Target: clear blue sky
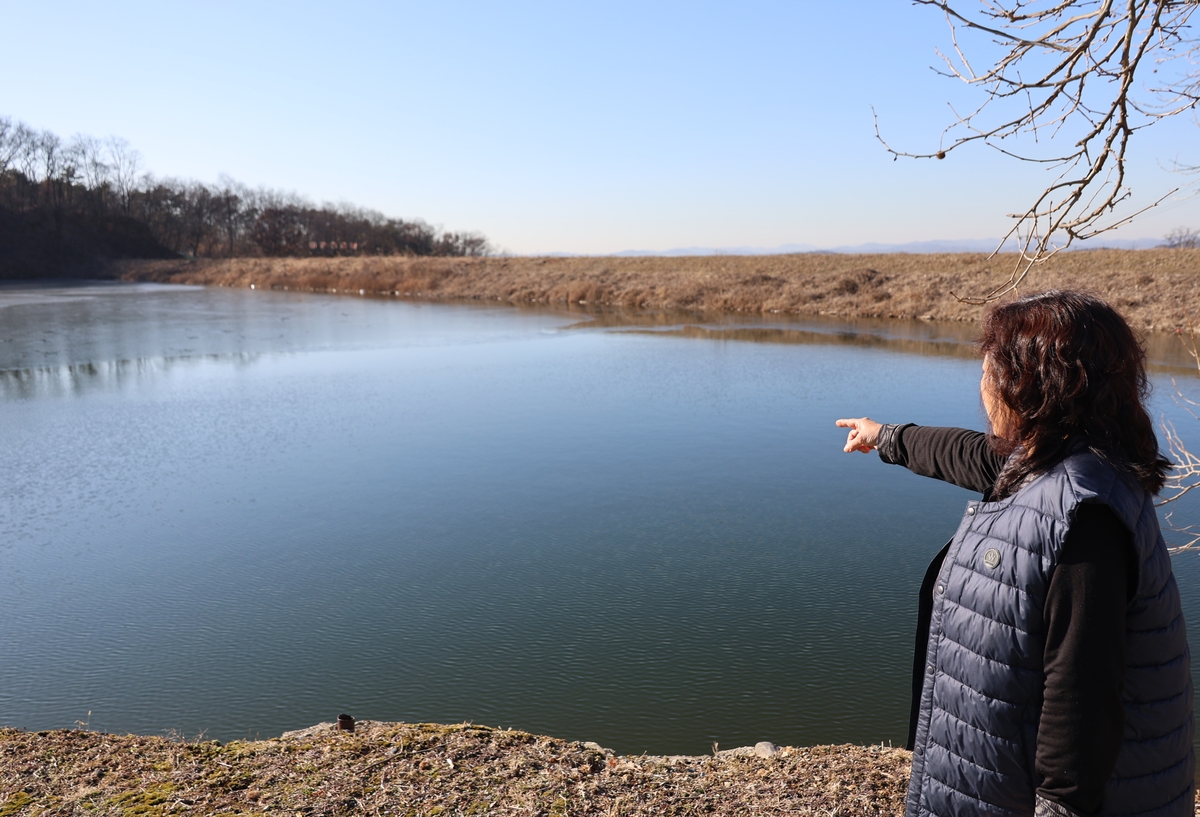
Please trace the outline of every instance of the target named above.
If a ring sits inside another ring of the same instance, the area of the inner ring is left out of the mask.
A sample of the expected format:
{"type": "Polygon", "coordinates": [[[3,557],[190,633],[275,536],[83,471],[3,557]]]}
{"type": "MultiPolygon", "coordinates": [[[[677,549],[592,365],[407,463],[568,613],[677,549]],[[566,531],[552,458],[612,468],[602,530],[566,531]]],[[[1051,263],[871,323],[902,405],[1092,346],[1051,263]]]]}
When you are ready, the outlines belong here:
{"type": "MultiPolygon", "coordinates": [[[[1041,170],[1015,164],[981,148],[954,153],[946,162],[892,161],[873,137],[872,105],[888,138],[903,148],[928,149],[949,119],[948,101],[969,104],[971,91],[929,70],[947,37],[943,17],[897,0],[756,2],[437,2],[53,2],[0,1],[0,113],[65,136],[80,133],[127,138],[155,174],[214,181],[221,172],[249,184],[296,191],[316,201],[345,201],[456,230],[479,230],[507,251],[599,253],[692,246],[818,245],[994,237],[1008,229],[1004,214],[1025,207],[1046,179],[1041,170]]],[[[1144,133],[1130,164],[1135,193],[1145,202],[1187,181],[1162,169],[1173,158],[1200,163],[1200,130],[1190,118],[1144,133]]],[[[1157,237],[1176,226],[1200,227],[1200,199],[1169,202],[1119,233],[1120,238],[1157,237]]]]}

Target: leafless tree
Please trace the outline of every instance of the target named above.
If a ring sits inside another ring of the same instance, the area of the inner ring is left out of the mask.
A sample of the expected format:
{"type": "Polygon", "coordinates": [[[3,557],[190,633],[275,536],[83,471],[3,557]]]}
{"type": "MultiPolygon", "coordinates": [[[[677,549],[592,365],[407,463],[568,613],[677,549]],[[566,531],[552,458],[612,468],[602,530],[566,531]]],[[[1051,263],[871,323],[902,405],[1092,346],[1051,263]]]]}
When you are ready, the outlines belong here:
{"type": "Polygon", "coordinates": [[[39,184],[55,178],[59,173],[64,158],[61,138],[49,131],[40,131],[31,142],[26,154],[26,165],[29,169],[29,177],[39,184]]]}
{"type": "Polygon", "coordinates": [[[265,255],[273,257],[300,254],[306,238],[300,212],[294,208],[266,208],[258,217],[252,231],[253,239],[265,255]]]}
{"type": "Polygon", "coordinates": [[[1126,155],[1133,134],[1157,122],[1195,108],[1200,101],[1200,72],[1196,68],[1200,42],[1187,24],[1198,0],[983,0],[977,8],[957,0],[913,0],[913,4],[937,8],[945,15],[951,33],[952,49],[939,53],[943,62],[938,72],[982,89],[982,103],[967,113],[956,111],[936,150],[922,153],[897,150],[884,141],[876,121],[876,134],[895,157],[944,159],[955,150],[977,141],[1018,160],[1043,164],[1055,171],[1054,179],[1024,211],[1009,215],[1014,221],[1002,244],[1015,237],[1020,248],[1019,259],[1006,282],[970,301],[989,302],[1016,288],[1035,265],[1077,240],[1087,239],[1128,222],[1145,209],[1117,212],[1132,196],[1126,181],[1126,155]]]}
{"type": "Polygon", "coordinates": [[[43,142],[41,133],[27,127],[22,124],[18,125],[16,152],[14,156],[14,164],[17,170],[31,183],[36,186],[42,181],[42,154],[43,142]]]}
{"type": "Polygon", "coordinates": [[[72,189],[78,169],[76,158],[66,147],[57,135],[49,130],[38,132],[32,140],[24,156],[29,178],[44,191],[42,202],[53,218],[56,230],[61,230],[65,209],[70,202],[72,189]]]}
{"type": "Polygon", "coordinates": [[[22,123],[15,122],[9,117],[0,117],[0,175],[4,174],[14,163],[21,148],[21,141],[20,134],[23,127],[22,123]]]}
{"type": "Polygon", "coordinates": [[[182,217],[184,229],[185,246],[191,256],[200,256],[202,247],[215,244],[215,238],[219,208],[214,192],[202,183],[194,182],[181,185],[181,195],[180,200],[183,207],[182,217]]]}
{"type": "Polygon", "coordinates": [[[442,234],[436,245],[437,250],[434,254],[458,256],[485,256],[491,254],[491,246],[483,234],[466,232],[458,233],[447,232],[442,234]]]}
{"type": "Polygon", "coordinates": [[[243,238],[247,234],[258,217],[258,212],[252,207],[252,197],[246,187],[229,176],[222,174],[213,193],[214,218],[220,234],[226,257],[234,257],[243,238]]]}
{"type": "Polygon", "coordinates": [[[1172,249],[1195,249],[1200,247],[1200,230],[1182,227],[1178,227],[1168,233],[1164,238],[1164,247],[1172,249]]]}
{"type": "Polygon", "coordinates": [[[98,190],[108,186],[111,182],[112,167],[105,160],[105,147],[103,142],[95,137],[79,134],[72,139],[70,148],[79,158],[79,162],[83,183],[89,190],[98,190]]]}
{"type": "Polygon", "coordinates": [[[108,138],[105,143],[108,153],[108,164],[111,170],[112,184],[124,215],[130,215],[132,196],[137,187],[141,166],[141,154],[131,147],[126,140],[114,136],[108,138]]]}

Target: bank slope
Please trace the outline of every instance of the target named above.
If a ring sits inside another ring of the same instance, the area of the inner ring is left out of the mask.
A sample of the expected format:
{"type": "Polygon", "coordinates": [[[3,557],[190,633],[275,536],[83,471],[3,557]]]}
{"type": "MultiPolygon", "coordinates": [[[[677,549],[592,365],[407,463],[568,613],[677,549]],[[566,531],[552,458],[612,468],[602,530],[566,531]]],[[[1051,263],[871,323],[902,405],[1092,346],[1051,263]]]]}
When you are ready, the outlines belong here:
{"type": "MultiPolygon", "coordinates": [[[[1007,279],[1015,260],[1012,256],[895,253],[879,255],[802,254],[777,256],[477,258],[370,257],[144,261],[117,261],[102,274],[119,279],[327,292],[421,299],[560,304],[674,311],[727,312],[968,321],[978,320],[983,309],[960,298],[984,294],[1007,279]]],[[[1033,292],[1053,287],[1087,289],[1108,298],[1142,330],[1173,330],[1200,313],[1200,250],[1096,250],[1060,253],[1035,270],[1020,291],[1033,292]]]]}

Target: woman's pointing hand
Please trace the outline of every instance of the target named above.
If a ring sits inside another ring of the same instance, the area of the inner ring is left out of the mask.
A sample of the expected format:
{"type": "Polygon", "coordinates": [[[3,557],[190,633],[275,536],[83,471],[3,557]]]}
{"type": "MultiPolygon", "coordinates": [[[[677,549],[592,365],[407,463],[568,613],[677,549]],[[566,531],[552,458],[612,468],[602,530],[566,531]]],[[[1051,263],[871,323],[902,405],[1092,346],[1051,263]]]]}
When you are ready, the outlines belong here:
{"type": "Polygon", "coordinates": [[[850,429],[844,449],[847,454],[856,451],[868,453],[876,448],[881,425],[868,418],[864,417],[855,419],[837,419],[836,426],[850,429]]]}

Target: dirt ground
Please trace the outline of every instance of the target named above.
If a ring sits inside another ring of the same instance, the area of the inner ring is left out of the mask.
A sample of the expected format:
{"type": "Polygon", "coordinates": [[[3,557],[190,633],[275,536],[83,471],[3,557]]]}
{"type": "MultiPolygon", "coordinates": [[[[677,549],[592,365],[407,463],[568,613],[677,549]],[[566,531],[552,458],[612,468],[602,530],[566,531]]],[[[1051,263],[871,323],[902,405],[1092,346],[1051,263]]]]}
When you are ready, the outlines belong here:
{"type": "Polygon", "coordinates": [[[282,814],[310,817],[329,815],[407,815],[425,817],[460,815],[605,815],[800,815],[852,817],[902,814],[911,756],[901,749],[853,746],[784,747],[768,758],[746,748],[698,757],[617,756],[597,746],[482,726],[360,722],[353,733],[337,732],[328,724],[270,740],[225,743],[68,730],[32,733],[0,728],[0,817],[44,815],[215,815],[282,814]]]}
{"type": "MultiPolygon", "coordinates": [[[[1010,255],[954,254],[908,254],[854,255],[812,253],[770,256],[638,257],[525,257],[451,258],[375,257],[141,261],[117,262],[101,271],[107,278],[325,292],[432,300],[480,300],[510,303],[580,304],[649,310],[813,315],[966,321],[978,320],[983,308],[960,299],[984,294],[1007,279],[1017,259],[1010,255]]],[[[1051,288],[1088,289],[1108,299],[1137,327],[1151,331],[1170,331],[1187,325],[1192,315],[1200,315],[1200,250],[1077,250],[1058,254],[1033,271],[1019,292],[1029,293],[1051,288]]]]}

